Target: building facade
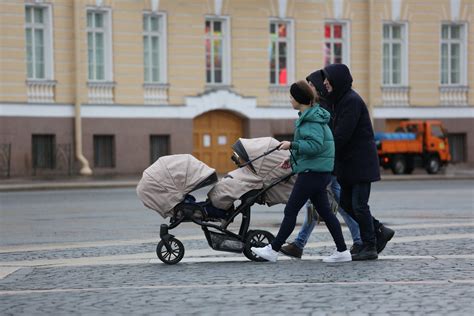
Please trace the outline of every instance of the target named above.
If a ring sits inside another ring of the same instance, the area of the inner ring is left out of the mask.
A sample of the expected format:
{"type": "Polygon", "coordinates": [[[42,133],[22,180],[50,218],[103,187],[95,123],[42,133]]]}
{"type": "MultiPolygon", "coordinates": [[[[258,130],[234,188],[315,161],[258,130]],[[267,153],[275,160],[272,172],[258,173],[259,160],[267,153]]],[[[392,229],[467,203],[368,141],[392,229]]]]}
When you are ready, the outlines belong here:
{"type": "Polygon", "coordinates": [[[0,167],[2,175],[20,176],[58,174],[137,174],[160,156],[168,154],[191,153],[221,173],[231,169],[231,145],[240,137],[271,136],[282,139],[291,137],[296,112],[289,106],[288,85],[329,63],[346,63],[354,76],[354,87],[370,106],[376,130],[392,130],[401,119],[440,119],[448,129],[455,161],[474,162],[474,95],[473,91],[474,73],[474,3],[470,0],[104,0],[0,0],[1,51],[0,92],[0,167]]]}

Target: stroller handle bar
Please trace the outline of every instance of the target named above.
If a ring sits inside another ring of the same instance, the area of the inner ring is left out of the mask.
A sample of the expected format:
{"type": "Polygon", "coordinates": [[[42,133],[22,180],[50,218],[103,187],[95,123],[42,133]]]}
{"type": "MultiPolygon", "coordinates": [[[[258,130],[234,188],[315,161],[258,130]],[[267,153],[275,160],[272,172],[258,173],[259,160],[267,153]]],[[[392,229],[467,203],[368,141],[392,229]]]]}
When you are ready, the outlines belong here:
{"type": "Polygon", "coordinates": [[[263,157],[268,155],[277,150],[278,150],[280,145],[276,146],[276,147],[265,152],[261,155],[256,157],[255,158],[244,163],[238,165],[240,169],[241,168],[251,164],[253,162],[263,157]]]}

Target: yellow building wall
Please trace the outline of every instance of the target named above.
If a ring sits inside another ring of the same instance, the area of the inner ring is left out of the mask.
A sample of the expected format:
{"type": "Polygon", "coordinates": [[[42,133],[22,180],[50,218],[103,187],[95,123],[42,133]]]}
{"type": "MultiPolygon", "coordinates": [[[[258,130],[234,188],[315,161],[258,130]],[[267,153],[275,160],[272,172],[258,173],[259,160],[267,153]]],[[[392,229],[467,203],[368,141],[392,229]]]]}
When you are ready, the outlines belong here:
{"type": "Polygon", "coordinates": [[[26,55],[24,25],[25,21],[24,12],[24,6],[22,3],[18,4],[18,1],[11,0],[9,1],[0,1],[0,34],[1,38],[0,47],[0,63],[1,68],[0,73],[1,82],[0,87],[0,101],[18,102],[22,102],[26,101],[26,93],[27,91],[25,82],[27,73],[26,66],[26,55]]]}
{"type": "Polygon", "coordinates": [[[237,93],[246,96],[252,96],[257,98],[257,104],[268,104],[268,98],[269,94],[268,90],[269,74],[268,49],[269,41],[269,17],[275,15],[268,3],[245,0],[233,3],[224,7],[225,11],[223,13],[231,16],[232,33],[232,85],[237,93]]]}
{"type": "MultiPolygon", "coordinates": [[[[241,95],[256,97],[258,106],[267,106],[269,102],[269,67],[268,54],[270,17],[278,17],[278,1],[223,0],[222,15],[230,17],[231,33],[231,88],[241,95]]],[[[206,88],[205,71],[204,20],[206,15],[214,15],[214,0],[160,0],[159,11],[167,13],[167,41],[169,102],[173,105],[183,105],[186,97],[201,94],[206,88]]],[[[450,0],[401,0],[401,21],[408,21],[408,85],[410,89],[410,104],[416,106],[439,106],[440,66],[440,34],[441,22],[451,20],[450,0]]],[[[341,19],[350,23],[350,65],[354,80],[354,87],[370,106],[382,105],[382,22],[391,20],[391,1],[381,0],[344,0],[341,19]]],[[[143,12],[151,10],[151,1],[113,0],[103,0],[103,6],[112,9],[113,66],[114,100],[116,104],[144,104],[142,22],[143,12]]],[[[80,60],[79,66],[75,64],[74,13],[74,2],[70,0],[51,0],[53,16],[54,56],[55,102],[61,104],[69,104],[75,102],[75,69],[80,71],[80,94],[87,103],[87,70],[86,7],[95,7],[96,0],[80,0],[80,60]]],[[[1,70],[0,102],[27,102],[26,71],[26,55],[24,25],[24,2],[19,0],[0,0],[1,70]]],[[[323,67],[324,21],[334,20],[334,1],[313,1],[287,0],[286,17],[294,20],[295,34],[295,80],[304,79],[310,72],[323,67]]],[[[470,87],[469,104],[474,104],[473,82],[474,74],[474,1],[462,0],[460,20],[466,22],[468,27],[468,83],[470,87]]]]}
{"type": "Polygon", "coordinates": [[[468,46],[467,50],[468,68],[468,79],[467,77],[469,88],[468,101],[469,105],[474,105],[474,1],[470,0],[463,0],[463,11],[462,16],[463,20],[467,22],[468,28],[468,46]]]}
{"type": "MultiPolygon", "coordinates": [[[[400,22],[408,22],[408,71],[409,101],[411,106],[440,106],[440,41],[441,23],[451,21],[451,12],[450,1],[440,0],[436,1],[426,0],[401,0],[400,22]]],[[[370,66],[372,70],[370,74],[370,92],[373,106],[382,104],[382,94],[381,90],[382,82],[382,22],[392,20],[392,12],[391,1],[374,0],[370,2],[372,7],[370,21],[373,25],[370,32],[371,50],[370,66]]],[[[473,14],[474,2],[467,0],[462,0],[461,5],[460,22],[467,22],[468,29],[468,82],[471,91],[474,77],[474,63],[473,58],[469,56],[469,52],[473,52],[474,44],[473,14]]],[[[473,93],[469,93],[469,105],[474,103],[473,93]]]]}
{"type": "Polygon", "coordinates": [[[350,68],[353,78],[353,88],[358,92],[368,105],[370,104],[370,97],[369,92],[371,72],[370,63],[372,62],[369,54],[370,50],[369,33],[369,5],[368,1],[360,1],[353,0],[345,2],[343,19],[348,20],[350,24],[350,51],[351,55],[350,62],[350,68]]]}
{"type": "MultiPolygon", "coordinates": [[[[75,102],[75,73],[76,69],[75,64],[74,37],[74,7],[72,1],[66,0],[55,0],[53,9],[54,19],[53,17],[54,55],[56,88],[55,101],[61,104],[69,104],[75,102]]],[[[84,88],[83,93],[87,93],[84,88]]]]}

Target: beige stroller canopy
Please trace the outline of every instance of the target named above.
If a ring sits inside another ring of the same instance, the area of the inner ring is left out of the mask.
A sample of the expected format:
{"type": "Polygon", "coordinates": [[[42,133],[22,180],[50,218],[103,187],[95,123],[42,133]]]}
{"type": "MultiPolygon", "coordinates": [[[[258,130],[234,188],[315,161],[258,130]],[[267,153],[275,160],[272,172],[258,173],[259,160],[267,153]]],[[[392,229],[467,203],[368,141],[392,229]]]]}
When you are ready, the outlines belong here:
{"type": "MultiPolygon", "coordinates": [[[[279,166],[290,155],[289,151],[279,151],[277,150],[254,161],[249,165],[245,167],[237,169],[231,172],[220,181],[209,191],[208,196],[214,206],[223,209],[228,209],[239,198],[246,193],[252,190],[265,188],[278,179],[285,177],[291,173],[291,169],[284,169],[279,166]]],[[[281,143],[272,137],[263,137],[261,138],[245,139],[241,138],[233,145],[233,149],[244,162],[252,160],[260,156],[265,152],[270,151],[281,143]]],[[[269,206],[281,203],[286,204],[295,181],[295,176],[288,181],[284,181],[275,186],[267,191],[264,197],[264,202],[269,206]]]]}
{"type": "Polygon", "coordinates": [[[164,156],[160,158],[143,172],[142,178],[138,184],[137,189],[138,196],[145,206],[158,212],[161,216],[165,218],[173,215],[172,209],[182,201],[185,195],[194,190],[213,183],[218,180],[215,169],[211,168],[191,155],[187,154],[180,154],[178,155],[164,156]]]}

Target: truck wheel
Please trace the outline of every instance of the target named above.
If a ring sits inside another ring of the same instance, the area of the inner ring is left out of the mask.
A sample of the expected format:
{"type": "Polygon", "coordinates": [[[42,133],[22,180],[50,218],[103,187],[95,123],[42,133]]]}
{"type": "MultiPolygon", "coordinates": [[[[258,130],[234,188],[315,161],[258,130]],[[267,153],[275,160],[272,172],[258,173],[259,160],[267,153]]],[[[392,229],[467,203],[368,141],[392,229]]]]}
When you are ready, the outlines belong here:
{"type": "Polygon", "coordinates": [[[436,156],[433,156],[429,157],[426,163],[425,168],[428,174],[434,174],[438,173],[441,167],[440,159],[436,156]]]}
{"type": "Polygon", "coordinates": [[[407,166],[405,157],[402,155],[395,155],[392,159],[391,165],[391,169],[394,174],[404,174],[407,166]]]}

